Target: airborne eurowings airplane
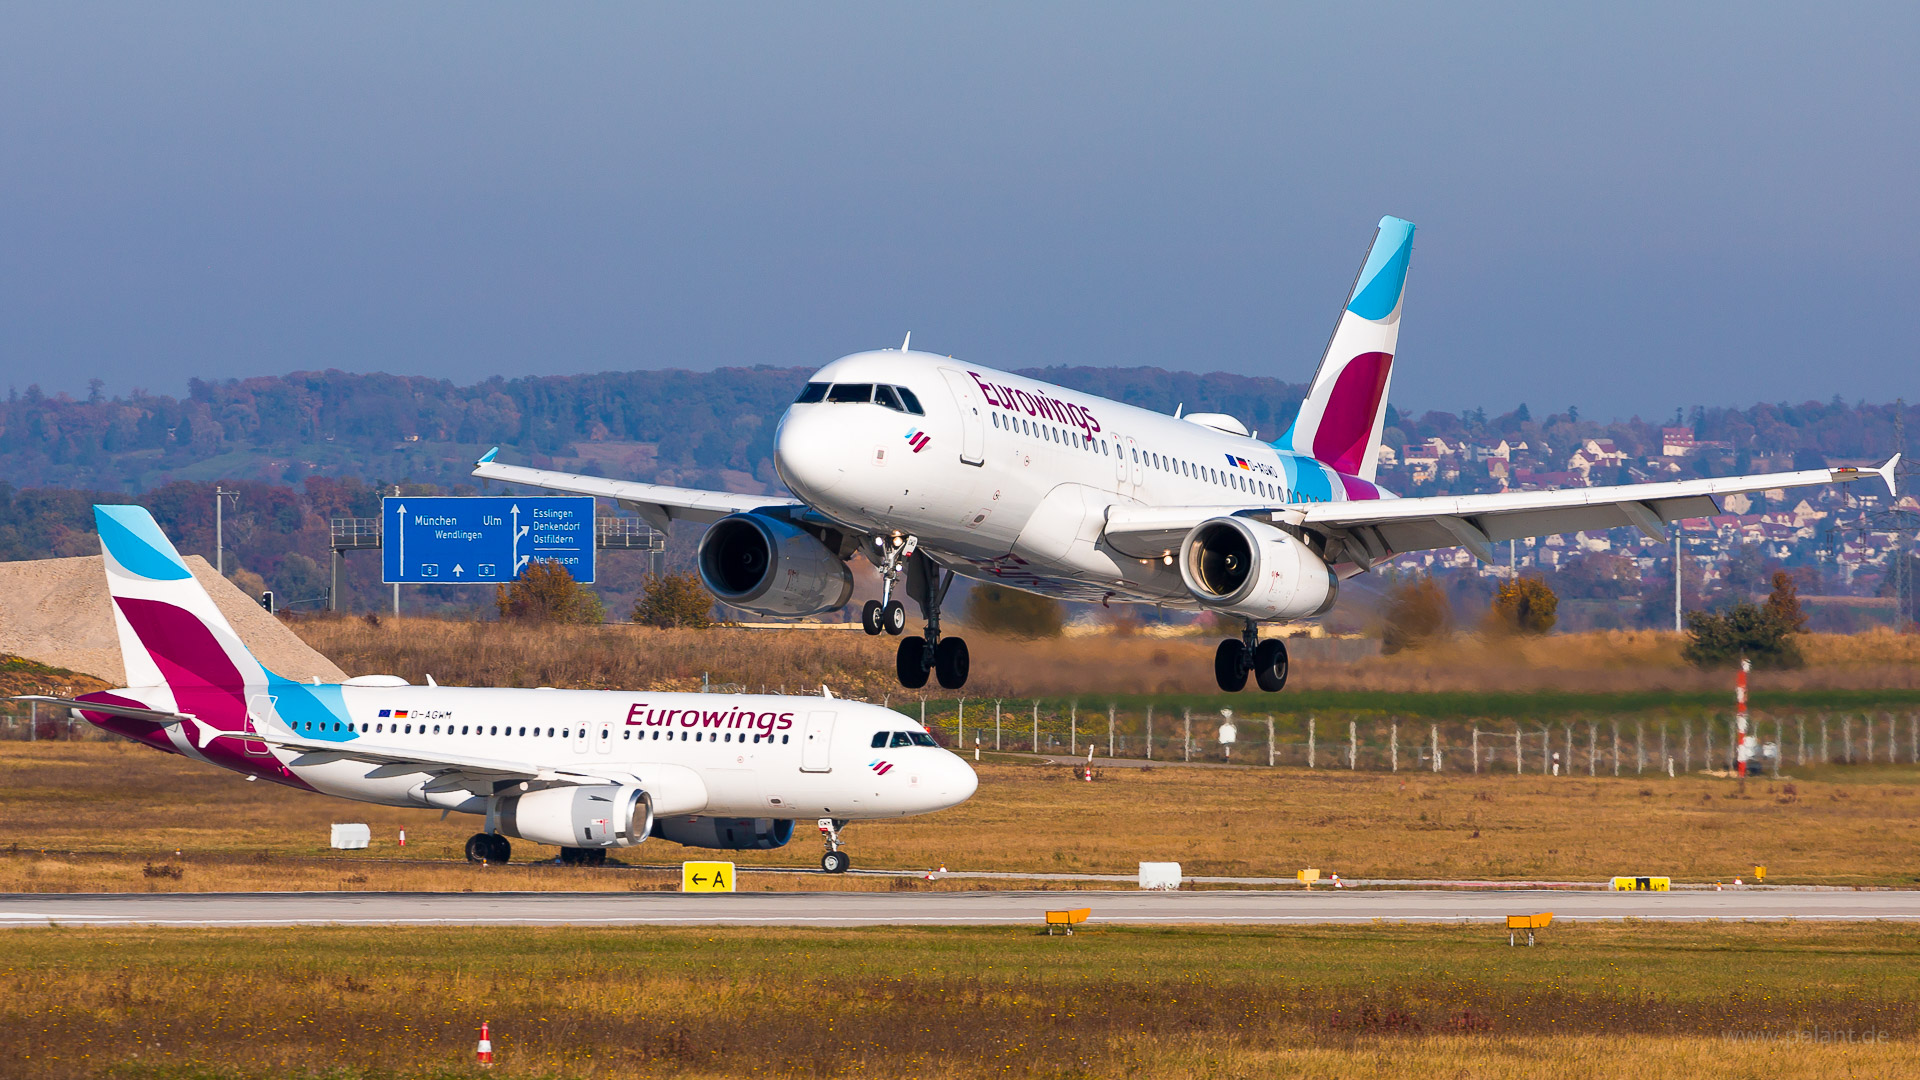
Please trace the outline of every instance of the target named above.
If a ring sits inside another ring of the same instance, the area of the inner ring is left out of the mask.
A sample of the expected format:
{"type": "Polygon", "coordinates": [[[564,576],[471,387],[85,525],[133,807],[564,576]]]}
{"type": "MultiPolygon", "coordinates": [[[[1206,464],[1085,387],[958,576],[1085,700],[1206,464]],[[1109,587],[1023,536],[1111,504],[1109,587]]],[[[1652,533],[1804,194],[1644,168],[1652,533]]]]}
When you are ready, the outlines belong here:
{"type": "Polygon", "coordinates": [[[469,861],[507,862],[511,837],[560,847],[562,862],[592,864],[652,836],[686,846],[726,849],[776,849],[790,841],[796,819],[818,819],[826,846],[822,869],[841,873],[851,864],[838,831],[850,821],[905,816],[947,808],[970,798],[978,782],[969,765],[937,745],[925,728],[886,708],[825,697],[661,693],[411,685],[396,676],[365,676],[340,684],[300,683],[274,674],[252,656],[144,507],[95,506],[108,586],[129,687],[72,698],[20,697],[69,707],[104,729],[167,752],[285,785],[363,802],[483,815],[486,826],[466,843],[469,861]]]}
{"type": "Polygon", "coordinates": [[[970,664],[964,640],[940,632],[940,606],[955,575],[1070,600],[1208,610],[1241,619],[1244,630],[1217,647],[1214,672],[1223,690],[1240,691],[1251,674],[1264,690],[1280,690],[1289,671],[1284,640],[1257,636],[1262,623],[1313,618],[1332,608],[1340,582],[1408,551],[1461,546],[1487,562],[1500,540],[1629,526],[1660,540],[1669,521],[1718,514],[1717,495],[1881,477],[1892,488],[1897,457],[1875,470],[1839,468],[1637,485],[1402,499],[1374,484],[1414,230],[1410,221],[1383,217],[1296,419],[1275,442],[1263,442],[1228,414],[1168,416],[984,366],[902,348],[848,355],[818,370],[786,412],[777,433],[774,465],[795,499],[684,489],[512,466],[484,457],[473,472],[479,477],[611,498],[665,531],[680,519],[709,525],[698,552],[699,573],[709,590],[729,605],[775,617],[799,617],[842,607],[853,590],[847,559],[862,554],[880,570],[886,594],[862,612],[868,633],[903,633],[907,613],[893,595],[901,584],[922,610],[925,630],[900,642],[897,674],[906,687],[924,686],[930,672],[948,689],[964,685],[970,664]]]}

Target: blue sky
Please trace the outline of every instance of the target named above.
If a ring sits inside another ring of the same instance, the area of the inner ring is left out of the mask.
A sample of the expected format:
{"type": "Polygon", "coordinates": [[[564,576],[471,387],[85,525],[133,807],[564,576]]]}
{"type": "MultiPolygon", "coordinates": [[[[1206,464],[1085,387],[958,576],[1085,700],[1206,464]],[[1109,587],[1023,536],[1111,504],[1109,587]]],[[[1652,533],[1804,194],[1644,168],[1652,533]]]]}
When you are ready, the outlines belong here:
{"type": "Polygon", "coordinates": [[[1582,13],[1551,5],[965,5],[177,5],[8,5],[0,25],[0,362],[7,384],[181,393],[186,380],[330,367],[476,378],[640,367],[809,364],[913,334],[916,345],[1000,366],[1144,364],[1307,378],[1381,214],[1418,222],[1393,398],[1405,408],[1580,408],[1588,416],[1667,416],[1675,406],[1816,398],[1920,399],[1909,314],[1920,278],[1916,255],[1920,15],[1911,7],[1609,5],[1582,13]]]}

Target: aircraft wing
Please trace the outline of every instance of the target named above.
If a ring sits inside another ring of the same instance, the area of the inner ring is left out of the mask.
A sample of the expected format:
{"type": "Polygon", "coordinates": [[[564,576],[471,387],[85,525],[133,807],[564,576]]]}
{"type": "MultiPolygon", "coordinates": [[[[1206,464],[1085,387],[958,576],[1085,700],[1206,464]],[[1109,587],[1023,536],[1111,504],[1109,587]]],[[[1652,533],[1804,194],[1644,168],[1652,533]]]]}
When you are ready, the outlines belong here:
{"type": "Polygon", "coordinates": [[[1260,516],[1320,533],[1329,539],[1328,562],[1369,566],[1396,553],[1440,547],[1464,547],[1484,561],[1493,561],[1492,543],[1502,540],[1631,526],[1655,540],[1665,539],[1665,522],[1720,513],[1715,496],[1852,481],[1878,475],[1893,492],[1897,456],[1872,470],[1848,467],[1634,485],[1287,505],[1278,507],[1192,507],[1158,508],[1117,505],[1109,509],[1105,538],[1117,550],[1136,557],[1159,557],[1176,549],[1187,530],[1210,517],[1231,514],[1260,516]]]}
{"type": "Polygon", "coordinates": [[[680,488],[502,464],[494,460],[492,450],[475,465],[473,476],[612,499],[636,512],[653,527],[667,533],[673,521],[684,520],[708,524],[733,514],[775,506],[800,508],[803,504],[788,498],[680,488]]]}
{"type": "Polygon", "coordinates": [[[16,695],[9,700],[25,702],[35,702],[155,722],[164,725],[176,724],[197,719],[193,714],[150,709],[114,703],[44,695],[16,695]]]}

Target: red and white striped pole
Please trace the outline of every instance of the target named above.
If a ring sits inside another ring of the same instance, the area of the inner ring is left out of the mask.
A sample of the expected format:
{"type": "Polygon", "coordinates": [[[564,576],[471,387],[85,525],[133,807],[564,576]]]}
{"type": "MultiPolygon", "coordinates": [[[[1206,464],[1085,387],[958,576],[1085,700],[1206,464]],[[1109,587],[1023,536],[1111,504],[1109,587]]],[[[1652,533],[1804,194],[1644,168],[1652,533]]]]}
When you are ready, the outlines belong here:
{"type": "Polygon", "coordinates": [[[479,1039],[476,1049],[476,1062],[483,1067],[490,1067],[493,1061],[493,1052],[490,1037],[490,1029],[488,1021],[483,1021],[479,1039]]]}
{"type": "Polygon", "coordinates": [[[1750,669],[1750,661],[1743,657],[1740,663],[1736,689],[1736,713],[1735,766],[1737,774],[1743,777],[1748,774],[1748,760],[1751,753],[1748,717],[1748,673],[1750,669]]]}

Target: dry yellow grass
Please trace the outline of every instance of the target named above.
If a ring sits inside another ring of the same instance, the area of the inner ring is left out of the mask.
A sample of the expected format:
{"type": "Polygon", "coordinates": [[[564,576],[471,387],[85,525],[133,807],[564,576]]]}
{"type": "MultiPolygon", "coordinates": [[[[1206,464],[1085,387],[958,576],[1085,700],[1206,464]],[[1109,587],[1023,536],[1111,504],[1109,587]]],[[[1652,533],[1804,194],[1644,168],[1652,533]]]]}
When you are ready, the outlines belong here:
{"type": "Polygon", "coordinates": [[[1914,928],[1904,926],[1580,925],[1557,927],[1542,948],[1509,949],[1497,930],[1453,927],[1274,930],[1102,930],[1052,940],[1025,929],[791,930],[703,929],[542,929],[10,930],[0,969],[0,1078],[161,1077],[165,1078],[467,1076],[480,1021],[491,1021],[499,1075],[512,1077],[815,1076],[1271,1077],[1276,1075],[1533,1077],[1910,1075],[1919,1067],[1914,928]]]}
{"type": "MultiPolygon", "coordinates": [[[[685,690],[697,688],[704,673],[716,683],[801,692],[828,683],[838,693],[872,699],[957,696],[936,688],[903,692],[892,675],[897,639],[838,631],[663,630],[619,624],[578,627],[394,619],[304,618],[294,626],[307,642],[354,674],[392,673],[420,682],[430,673],[444,683],[470,685],[546,685],[591,688],[685,690]]],[[[1620,689],[1622,672],[1631,672],[1634,689],[1724,691],[1730,678],[1725,672],[1692,670],[1679,659],[1685,638],[1668,631],[1611,631],[1495,641],[1467,634],[1425,648],[1346,664],[1302,657],[1292,665],[1295,687],[1339,691],[1530,691],[1608,692],[1620,689]]],[[[976,699],[1078,694],[1213,693],[1212,655],[1217,639],[1102,636],[1021,641],[967,631],[974,673],[963,695],[976,699]]],[[[1777,689],[1920,688],[1920,639],[1880,630],[1852,636],[1808,635],[1803,646],[1810,665],[1802,671],[1768,674],[1767,686],[1777,689]]]]}
{"type": "MultiPolygon", "coordinates": [[[[1920,797],[1908,766],[1836,767],[1786,781],[1737,782],[1703,777],[1612,779],[1374,773],[1299,769],[1108,768],[1094,784],[1075,781],[1065,766],[981,763],[981,789],[970,802],[941,814],[853,826],[846,834],[858,867],[1131,873],[1141,860],[1180,860],[1189,874],[1283,877],[1308,864],[1348,877],[1600,880],[1618,873],[1665,873],[1682,880],[1730,879],[1767,864],[1772,882],[1911,884],[1920,829],[1920,797]]],[[[353,803],[258,782],[125,743],[15,743],[0,746],[0,892],[294,888],[429,889],[624,889],[669,879],[556,867],[471,868],[457,860],[478,819],[353,803]],[[367,821],[376,841],[365,853],[329,853],[327,825],[336,821],[367,821]],[[149,860],[184,866],[180,879],[144,877],[149,860]],[[410,839],[404,852],[394,844],[401,827],[410,839]]],[[[814,866],[820,848],[805,826],[785,850],[730,853],[742,865],[814,866]]],[[[665,864],[707,853],[653,840],[618,856],[628,862],[665,864]]],[[[554,857],[554,850],[516,842],[516,863],[554,857]]],[[[809,887],[843,887],[837,882],[808,877],[809,887]]]]}

